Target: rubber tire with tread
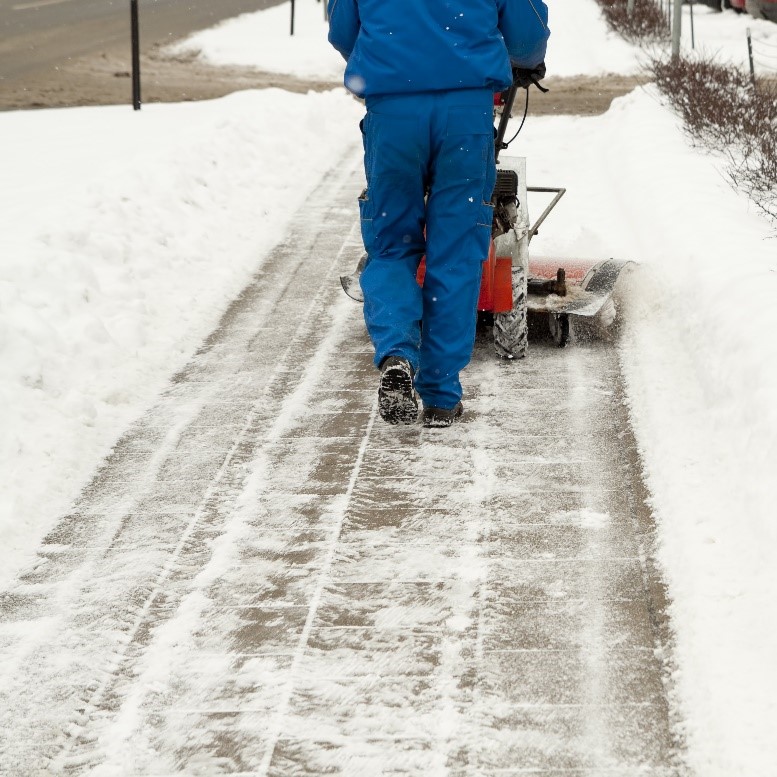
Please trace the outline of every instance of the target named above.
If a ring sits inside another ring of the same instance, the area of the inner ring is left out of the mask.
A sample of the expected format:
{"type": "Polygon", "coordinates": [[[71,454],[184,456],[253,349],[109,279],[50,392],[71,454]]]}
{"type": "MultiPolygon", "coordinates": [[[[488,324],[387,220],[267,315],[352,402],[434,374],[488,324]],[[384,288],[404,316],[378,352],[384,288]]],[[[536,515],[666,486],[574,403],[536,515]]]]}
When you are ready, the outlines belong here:
{"type": "Polygon", "coordinates": [[[500,357],[510,360],[525,358],[528,348],[527,291],[527,280],[524,268],[514,266],[512,275],[513,291],[513,309],[507,313],[494,313],[494,326],[493,330],[495,351],[500,357]]]}

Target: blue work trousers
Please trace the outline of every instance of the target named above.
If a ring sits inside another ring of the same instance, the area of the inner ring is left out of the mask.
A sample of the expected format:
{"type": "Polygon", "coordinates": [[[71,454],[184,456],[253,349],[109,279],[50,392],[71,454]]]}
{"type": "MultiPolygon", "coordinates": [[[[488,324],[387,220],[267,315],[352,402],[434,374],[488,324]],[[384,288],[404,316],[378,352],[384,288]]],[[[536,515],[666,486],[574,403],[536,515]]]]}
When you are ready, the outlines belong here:
{"type": "Polygon", "coordinates": [[[407,357],[416,372],[415,385],[426,407],[453,408],[463,396],[458,373],[469,363],[474,343],[482,263],[488,257],[492,219],[491,197],[495,181],[493,130],[493,95],[487,88],[445,92],[369,97],[363,125],[367,189],[360,199],[362,236],[369,259],[361,277],[366,325],[375,349],[376,366],[390,355],[407,357]],[[426,274],[422,290],[415,280],[421,256],[426,255],[426,274]]]}

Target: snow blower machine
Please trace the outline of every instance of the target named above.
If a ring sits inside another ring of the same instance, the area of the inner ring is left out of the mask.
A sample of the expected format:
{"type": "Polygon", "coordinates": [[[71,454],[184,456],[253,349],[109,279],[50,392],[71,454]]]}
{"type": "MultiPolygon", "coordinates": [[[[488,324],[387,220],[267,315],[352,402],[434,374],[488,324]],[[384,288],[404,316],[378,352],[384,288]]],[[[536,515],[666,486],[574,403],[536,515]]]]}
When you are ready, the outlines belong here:
{"type": "MultiPolygon", "coordinates": [[[[514,137],[505,143],[506,130],[519,86],[515,82],[510,89],[495,96],[495,113],[501,113],[495,133],[496,182],[492,198],[494,211],[489,255],[483,266],[478,307],[479,318],[493,324],[493,342],[497,355],[508,360],[521,359],[527,354],[530,318],[536,323],[545,319],[552,340],[562,348],[569,340],[571,319],[596,320],[597,329],[605,328],[614,321],[615,311],[612,295],[621,272],[630,262],[612,260],[598,261],[575,259],[529,258],[529,245],[541,226],[566,192],[565,188],[527,187],[525,157],[499,157],[520,132],[528,112],[528,92],[523,120],[514,137]],[[552,195],[551,201],[532,225],[528,213],[528,193],[552,195]]],[[[359,279],[368,259],[365,252],[352,274],[340,277],[344,292],[355,301],[364,302],[359,279]]],[[[423,285],[425,262],[422,258],[417,277],[419,284],[423,285]]]]}

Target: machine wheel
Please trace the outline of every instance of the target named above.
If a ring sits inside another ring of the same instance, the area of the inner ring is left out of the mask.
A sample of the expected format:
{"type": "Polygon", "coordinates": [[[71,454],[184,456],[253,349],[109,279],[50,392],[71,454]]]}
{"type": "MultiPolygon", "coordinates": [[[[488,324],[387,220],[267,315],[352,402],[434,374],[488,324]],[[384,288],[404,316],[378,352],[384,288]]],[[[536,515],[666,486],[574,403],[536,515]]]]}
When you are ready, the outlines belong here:
{"type": "Polygon", "coordinates": [[[513,309],[509,312],[494,314],[494,343],[497,354],[501,357],[508,360],[521,359],[525,357],[528,347],[528,338],[526,273],[524,267],[514,267],[512,275],[513,293],[513,309]]]}
{"type": "Polygon", "coordinates": [[[565,313],[549,313],[549,327],[552,338],[556,345],[560,347],[565,347],[568,342],[570,330],[569,316],[565,313]]]}

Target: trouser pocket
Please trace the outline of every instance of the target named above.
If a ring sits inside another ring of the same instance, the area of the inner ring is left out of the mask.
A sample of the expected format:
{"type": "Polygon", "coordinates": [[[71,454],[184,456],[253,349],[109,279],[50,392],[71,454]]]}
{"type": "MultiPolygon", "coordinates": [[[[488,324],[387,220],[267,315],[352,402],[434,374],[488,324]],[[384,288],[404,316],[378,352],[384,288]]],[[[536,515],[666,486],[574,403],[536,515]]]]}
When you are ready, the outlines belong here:
{"type": "Polygon", "coordinates": [[[368,254],[372,251],[374,243],[374,227],[372,210],[369,189],[363,190],[358,199],[360,214],[361,233],[364,246],[368,254]]]}

